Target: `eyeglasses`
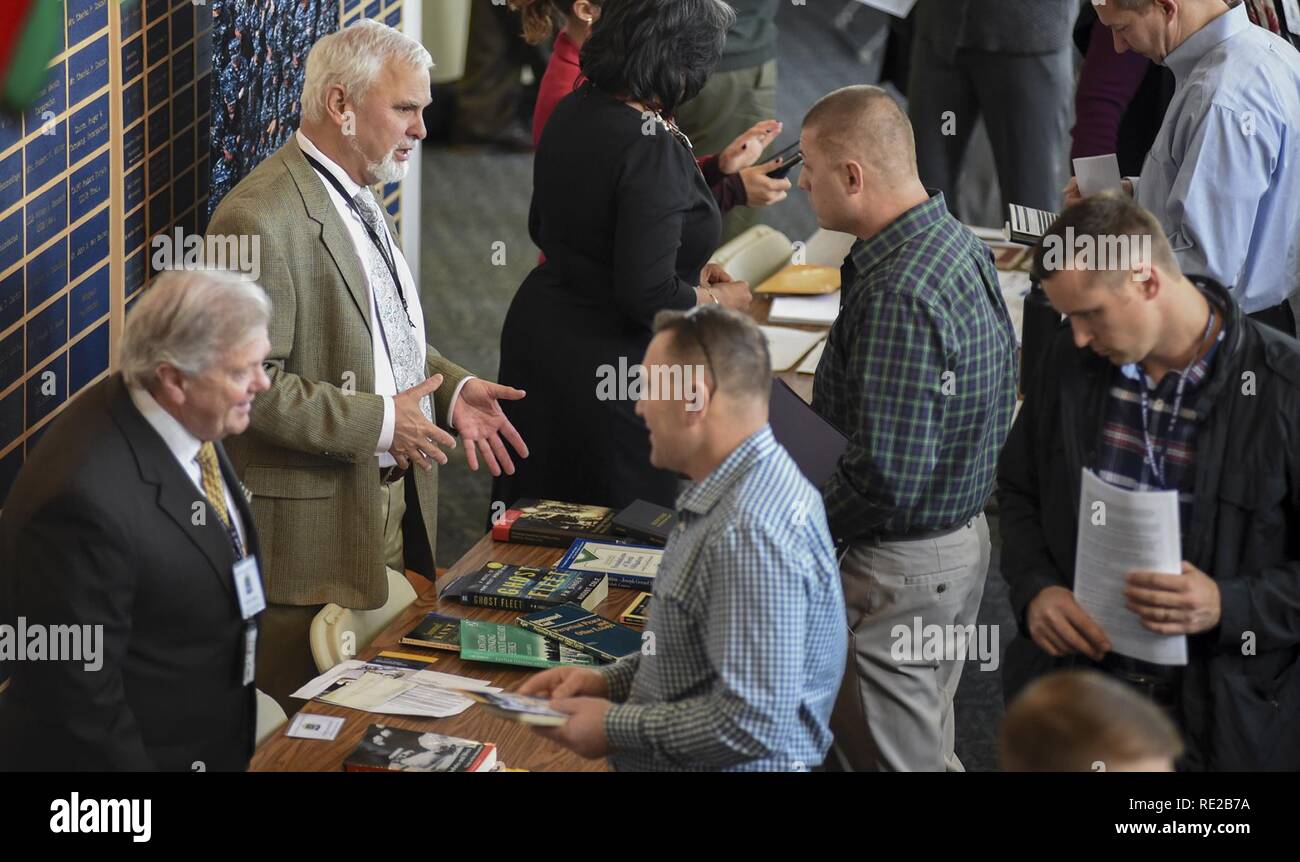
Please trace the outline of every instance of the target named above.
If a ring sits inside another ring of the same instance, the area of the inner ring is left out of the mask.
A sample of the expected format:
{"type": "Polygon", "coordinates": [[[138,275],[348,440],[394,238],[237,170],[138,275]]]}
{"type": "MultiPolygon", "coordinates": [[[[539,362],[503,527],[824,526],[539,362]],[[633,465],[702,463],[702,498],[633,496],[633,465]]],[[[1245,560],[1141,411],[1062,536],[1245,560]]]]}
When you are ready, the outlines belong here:
{"type": "Polygon", "coordinates": [[[704,356],[708,375],[713,381],[713,390],[715,394],[719,389],[718,377],[715,371],[707,345],[698,330],[698,318],[703,309],[709,307],[704,305],[698,305],[684,313],[683,319],[688,323],[691,334],[704,356]]]}

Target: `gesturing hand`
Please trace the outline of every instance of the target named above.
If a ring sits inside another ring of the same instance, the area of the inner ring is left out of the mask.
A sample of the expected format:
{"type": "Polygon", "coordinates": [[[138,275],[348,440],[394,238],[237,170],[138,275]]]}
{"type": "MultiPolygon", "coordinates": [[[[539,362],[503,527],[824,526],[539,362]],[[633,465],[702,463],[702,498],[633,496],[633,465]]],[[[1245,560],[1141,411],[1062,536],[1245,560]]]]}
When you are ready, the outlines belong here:
{"type": "Polygon", "coordinates": [[[718,167],[722,174],[734,174],[754,164],[767,146],[783,130],[783,124],[775,119],[770,119],[758,123],[739,136],[718,155],[718,167]]]}
{"type": "Polygon", "coordinates": [[[455,448],[456,442],[452,436],[429,421],[420,408],[420,402],[426,396],[430,396],[443,383],[443,374],[435,375],[393,397],[395,418],[393,442],[389,450],[399,466],[406,469],[415,464],[427,470],[433,470],[433,461],[445,465],[448,460],[447,455],[438,447],[455,448]]]}
{"type": "Polygon", "coordinates": [[[523,458],[528,458],[528,450],[524,441],[501,409],[500,400],[520,400],[526,396],[524,391],[475,378],[467,382],[462,388],[452,416],[452,423],[466,443],[465,450],[467,464],[471,470],[478,470],[478,455],[483,455],[492,476],[500,476],[503,469],[508,476],[514,474],[515,466],[501,437],[523,458]]]}

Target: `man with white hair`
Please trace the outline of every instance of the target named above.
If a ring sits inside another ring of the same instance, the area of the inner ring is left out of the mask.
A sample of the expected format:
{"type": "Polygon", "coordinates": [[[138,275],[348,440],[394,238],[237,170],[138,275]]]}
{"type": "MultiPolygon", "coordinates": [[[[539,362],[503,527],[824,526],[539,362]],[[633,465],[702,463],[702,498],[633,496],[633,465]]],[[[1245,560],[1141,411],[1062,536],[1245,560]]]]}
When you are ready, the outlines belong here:
{"type": "Polygon", "coordinates": [[[0,519],[0,665],[10,673],[11,685],[0,699],[0,770],[243,770],[252,754],[255,719],[254,673],[259,614],[265,605],[254,519],[220,441],[247,429],[252,401],[270,385],[261,365],[268,352],[269,300],[260,287],[231,273],[168,272],[157,278],[127,317],[117,372],[80,395],[52,423],[18,475],[0,519]]]}
{"type": "Polygon", "coordinates": [[[253,412],[250,433],[231,449],[232,458],[253,495],[253,511],[267,527],[265,571],[270,604],[264,627],[257,683],[291,711],[298,705],[288,695],[316,673],[307,640],[311,620],[326,602],[360,610],[379,607],[387,600],[388,570],[410,569],[434,578],[438,479],[433,464],[444,464],[459,432],[471,470],[481,457],[494,475],[515,470],[505,441],[524,457],[528,449],[500,409],[498,399],[521,399],[525,393],[475,378],[427,344],[420,295],[385,212],[368,186],[402,180],[425,132],[421,111],[430,102],[429,53],[410,37],[375,21],[363,20],[317,41],[306,59],[302,122],[296,135],[243,179],[217,207],[208,229],[211,234],[260,236],[262,282],[274,301],[268,369],[272,387],[253,412]]]}

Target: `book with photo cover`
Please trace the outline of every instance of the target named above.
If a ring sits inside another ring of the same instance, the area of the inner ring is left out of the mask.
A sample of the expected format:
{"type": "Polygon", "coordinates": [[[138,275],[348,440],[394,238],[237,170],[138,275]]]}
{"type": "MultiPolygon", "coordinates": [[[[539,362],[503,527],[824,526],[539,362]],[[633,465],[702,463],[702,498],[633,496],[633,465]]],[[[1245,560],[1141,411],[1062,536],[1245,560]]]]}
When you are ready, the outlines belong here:
{"type": "Polygon", "coordinates": [[[558,571],[490,561],[479,570],[459,577],[443,590],[440,598],[458,601],[463,604],[498,609],[521,611],[540,610],[571,602],[593,611],[608,595],[609,583],[605,575],[597,573],[558,571]]]}
{"type": "Polygon", "coordinates": [[[609,538],[610,527],[616,512],[610,508],[549,500],[521,499],[508,509],[492,525],[492,537],[496,541],[558,547],[568,547],[575,538],[609,538]]]}
{"type": "Polygon", "coordinates": [[[567,722],[568,716],[550,708],[546,699],[504,692],[467,691],[463,693],[469,698],[481,704],[490,712],[499,717],[525,724],[539,726],[558,726],[567,722]]]}
{"type": "Polygon", "coordinates": [[[651,588],[663,555],[663,548],[644,545],[619,544],[577,538],[563,557],[554,568],[559,571],[603,574],[607,576],[611,587],[640,590],[647,590],[651,588]]]}
{"type": "Polygon", "coordinates": [[[429,732],[420,732],[374,724],[368,726],[358,746],[349,754],[344,763],[344,771],[487,772],[495,767],[497,760],[496,746],[429,732]]]}
{"type": "Polygon", "coordinates": [[[568,604],[545,611],[540,611],[521,616],[516,622],[519,626],[583,652],[603,661],[612,662],[639,651],[642,643],[641,634],[623,625],[590,612],[576,605],[568,604]]]}

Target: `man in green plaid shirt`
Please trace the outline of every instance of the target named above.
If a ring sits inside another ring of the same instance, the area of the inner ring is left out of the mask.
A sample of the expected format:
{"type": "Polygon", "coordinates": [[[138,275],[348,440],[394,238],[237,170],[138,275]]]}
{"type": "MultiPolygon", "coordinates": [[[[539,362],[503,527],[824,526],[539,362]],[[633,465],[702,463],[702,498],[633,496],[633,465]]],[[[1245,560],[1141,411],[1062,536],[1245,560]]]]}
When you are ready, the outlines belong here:
{"type": "Polygon", "coordinates": [[[831,535],[842,549],[841,570],[850,634],[848,668],[832,721],[837,759],[844,768],[894,770],[961,770],[953,745],[953,699],[974,630],[991,548],[982,508],[992,492],[997,459],[1009,430],[1015,400],[1017,352],[1014,332],[999,286],[990,250],[948,212],[942,193],[931,196],[918,179],[912,126],[894,101],[880,88],[861,86],[835,91],[816,104],[803,122],[801,188],[808,192],[821,226],[859,237],[843,266],[841,307],[816,373],[812,407],[850,439],[836,471],[822,489],[831,535]],[[931,625],[959,635],[945,639],[941,656],[915,649],[931,625]]]}

